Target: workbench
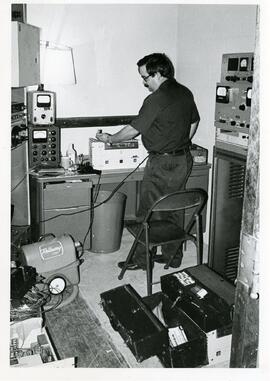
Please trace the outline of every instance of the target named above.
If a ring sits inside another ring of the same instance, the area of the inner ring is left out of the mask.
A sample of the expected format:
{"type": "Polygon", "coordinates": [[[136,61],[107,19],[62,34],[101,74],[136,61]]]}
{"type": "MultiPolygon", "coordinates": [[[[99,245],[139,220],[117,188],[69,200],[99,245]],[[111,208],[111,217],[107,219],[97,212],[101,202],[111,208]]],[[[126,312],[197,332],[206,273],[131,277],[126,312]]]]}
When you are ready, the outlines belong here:
{"type": "MultiPolygon", "coordinates": [[[[64,174],[50,176],[46,175],[40,175],[34,172],[30,172],[30,200],[32,240],[37,241],[40,236],[52,232],[57,236],[67,233],[82,242],[88,230],[91,220],[91,209],[92,201],[98,186],[100,191],[112,191],[123,180],[123,184],[118,191],[127,194],[127,198],[125,214],[125,219],[130,220],[135,219],[138,208],[140,195],[140,186],[143,176],[144,169],[139,167],[133,174],[131,169],[111,170],[107,170],[103,171],[101,177],[95,174],[82,174],[68,171],[64,174]]],[[[187,188],[201,188],[208,191],[209,175],[209,170],[211,166],[208,164],[194,165],[190,176],[187,183],[187,188]]],[[[205,231],[206,211],[206,207],[203,213],[203,231],[205,231]]],[[[90,247],[89,233],[86,242],[86,248],[90,247]]]]}

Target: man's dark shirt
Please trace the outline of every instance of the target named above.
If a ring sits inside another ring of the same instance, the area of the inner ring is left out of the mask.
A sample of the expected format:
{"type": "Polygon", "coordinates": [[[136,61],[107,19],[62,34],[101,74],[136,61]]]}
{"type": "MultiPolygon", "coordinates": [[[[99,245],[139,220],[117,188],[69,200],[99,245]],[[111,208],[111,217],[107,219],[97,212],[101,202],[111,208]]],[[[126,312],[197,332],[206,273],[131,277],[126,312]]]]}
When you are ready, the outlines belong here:
{"type": "Polygon", "coordinates": [[[159,88],[145,99],[137,117],[129,124],[142,134],[142,141],[146,149],[150,152],[154,152],[163,153],[181,149],[189,144],[190,125],[200,119],[199,114],[191,91],[187,88],[179,83],[174,79],[169,79],[161,84],[159,88]]]}

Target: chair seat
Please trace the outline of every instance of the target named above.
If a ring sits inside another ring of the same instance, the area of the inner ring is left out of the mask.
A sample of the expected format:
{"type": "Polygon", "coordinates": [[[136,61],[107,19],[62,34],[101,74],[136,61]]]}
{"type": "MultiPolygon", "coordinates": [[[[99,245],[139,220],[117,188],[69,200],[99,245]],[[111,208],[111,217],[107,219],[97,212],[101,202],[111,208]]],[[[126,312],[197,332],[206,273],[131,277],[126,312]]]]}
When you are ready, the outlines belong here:
{"type": "MultiPolygon", "coordinates": [[[[193,236],[189,235],[182,229],[178,226],[168,221],[160,220],[155,221],[151,221],[149,224],[149,245],[153,247],[168,243],[179,241],[183,241],[189,239],[193,240],[193,236]]],[[[136,237],[139,232],[140,228],[142,227],[142,223],[138,223],[135,221],[131,221],[133,222],[128,222],[125,226],[130,233],[135,237],[136,237]]],[[[144,229],[137,241],[145,246],[145,231],[144,229]]]]}

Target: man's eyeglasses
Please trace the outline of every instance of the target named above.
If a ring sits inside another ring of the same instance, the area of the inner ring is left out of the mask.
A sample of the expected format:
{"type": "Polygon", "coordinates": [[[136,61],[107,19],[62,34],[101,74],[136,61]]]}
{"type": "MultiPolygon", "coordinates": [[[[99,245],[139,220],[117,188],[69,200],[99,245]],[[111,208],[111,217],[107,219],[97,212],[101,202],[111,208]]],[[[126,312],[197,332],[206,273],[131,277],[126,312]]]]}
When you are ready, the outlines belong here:
{"type": "Polygon", "coordinates": [[[148,78],[152,76],[153,75],[150,75],[146,76],[141,76],[142,79],[146,82],[147,82],[148,78]]]}

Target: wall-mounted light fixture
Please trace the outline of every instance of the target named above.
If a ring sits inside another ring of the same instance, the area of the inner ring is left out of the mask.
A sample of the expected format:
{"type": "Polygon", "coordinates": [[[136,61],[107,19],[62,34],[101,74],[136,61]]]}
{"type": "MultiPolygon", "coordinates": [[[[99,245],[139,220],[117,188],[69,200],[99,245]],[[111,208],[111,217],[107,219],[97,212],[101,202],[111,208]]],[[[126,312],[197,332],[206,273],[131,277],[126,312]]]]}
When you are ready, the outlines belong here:
{"type": "Polygon", "coordinates": [[[41,83],[52,85],[72,85],[76,84],[76,77],[74,61],[73,52],[73,48],[54,43],[50,41],[40,41],[40,61],[41,65],[40,67],[41,83]]]}

